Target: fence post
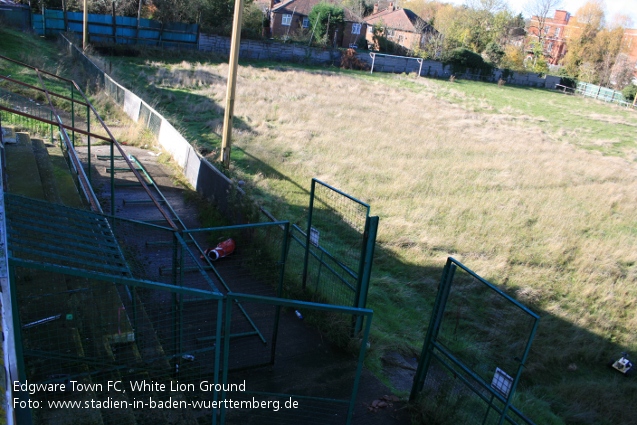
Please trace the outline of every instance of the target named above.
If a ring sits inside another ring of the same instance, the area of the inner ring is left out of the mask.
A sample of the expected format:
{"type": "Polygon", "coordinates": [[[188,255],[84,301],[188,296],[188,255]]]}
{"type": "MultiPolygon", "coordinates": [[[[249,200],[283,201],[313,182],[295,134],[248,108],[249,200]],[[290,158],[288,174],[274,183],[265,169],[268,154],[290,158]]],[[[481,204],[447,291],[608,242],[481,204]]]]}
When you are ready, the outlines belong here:
{"type": "MultiPolygon", "coordinates": [[[[359,281],[356,289],[355,302],[354,307],[362,308],[366,308],[366,304],[373,261],[379,218],[377,215],[372,217],[367,217],[364,238],[364,242],[362,256],[363,263],[361,272],[359,272],[359,281]]],[[[361,330],[362,324],[360,316],[357,320],[355,328],[355,334],[358,334],[361,330]]]]}
{"type": "Polygon", "coordinates": [[[305,249],[303,270],[302,279],[302,288],[305,289],[306,287],[308,267],[310,244],[310,239],[312,219],[314,201],[315,189],[315,179],[312,179],[310,197],[310,203],[308,211],[308,222],[306,236],[306,245],[305,249]]]}
{"type": "Polygon", "coordinates": [[[449,295],[451,284],[456,270],[456,266],[449,257],[445,266],[439,287],[433,311],[425,339],[416,373],[414,377],[412,388],[410,395],[410,403],[415,400],[417,393],[421,391],[426,377],[431,359],[431,342],[437,337],[440,327],[444,310],[449,295]]]}

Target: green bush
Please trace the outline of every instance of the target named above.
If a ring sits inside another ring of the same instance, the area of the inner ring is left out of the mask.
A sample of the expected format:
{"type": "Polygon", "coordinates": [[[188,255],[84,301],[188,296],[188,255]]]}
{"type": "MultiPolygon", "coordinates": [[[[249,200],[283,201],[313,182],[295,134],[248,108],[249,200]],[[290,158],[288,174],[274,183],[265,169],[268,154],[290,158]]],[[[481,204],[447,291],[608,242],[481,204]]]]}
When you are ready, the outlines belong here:
{"type": "Polygon", "coordinates": [[[634,101],[634,100],[637,95],[637,85],[633,84],[631,84],[627,86],[622,90],[622,93],[625,99],[630,102],[634,101]]]}
{"type": "Polygon", "coordinates": [[[314,32],[314,38],[317,40],[322,40],[326,44],[332,39],[335,29],[339,27],[344,21],[344,10],[342,7],[332,4],[324,2],[320,2],[313,7],[309,14],[309,21],[310,27],[314,32]]]}
{"type": "Polygon", "coordinates": [[[495,42],[490,42],[486,47],[483,53],[487,60],[495,66],[499,66],[501,61],[505,54],[505,52],[501,45],[495,42]]]}
{"type": "Polygon", "coordinates": [[[493,65],[485,62],[481,55],[463,47],[444,52],[441,58],[444,65],[450,65],[454,74],[458,73],[461,74],[470,71],[474,73],[480,72],[483,75],[489,75],[493,70],[493,65]]]}

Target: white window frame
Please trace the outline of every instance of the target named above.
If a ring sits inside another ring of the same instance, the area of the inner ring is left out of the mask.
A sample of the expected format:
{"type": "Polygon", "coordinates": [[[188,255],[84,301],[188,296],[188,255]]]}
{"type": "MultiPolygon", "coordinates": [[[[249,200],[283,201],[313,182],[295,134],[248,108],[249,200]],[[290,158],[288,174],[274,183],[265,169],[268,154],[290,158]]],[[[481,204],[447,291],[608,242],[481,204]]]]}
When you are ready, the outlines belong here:
{"type": "Polygon", "coordinates": [[[561,28],[560,27],[556,27],[554,34],[554,37],[559,37],[561,28]]]}
{"type": "Polygon", "coordinates": [[[394,38],[396,34],[394,29],[387,28],[385,31],[387,39],[388,38],[394,38]]]}
{"type": "Polygon", "coordinates": [[[290,14],[283,14],[282,17],[282,25],[285,26],[290,26],[292,21],[292,15],[290,14]]]}
{"type": "Polygon", "coordinates": [[[309,26],[309,17],[303,17],[302,23],[302,27],[304,28],[308,28],[309,26]]]}
{"type": "Polygon", "coordinates": [[[360,34],[361,29],[362,25],[363,24],[357,23],[353,23],[351,33],[354,34],[360,34]]]}
{"type": "Polygon", "coordinates": [[[372,32],[373,34],[373,26],[369,25],[367,28],[367,32],[371,34],[372,32]]]}

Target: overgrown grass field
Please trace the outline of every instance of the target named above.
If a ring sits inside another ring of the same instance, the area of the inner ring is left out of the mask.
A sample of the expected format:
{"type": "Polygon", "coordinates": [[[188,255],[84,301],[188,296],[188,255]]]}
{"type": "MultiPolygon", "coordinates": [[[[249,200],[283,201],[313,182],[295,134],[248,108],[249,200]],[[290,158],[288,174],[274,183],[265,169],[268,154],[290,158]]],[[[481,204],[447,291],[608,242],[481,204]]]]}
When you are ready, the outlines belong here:
{"type": "MultiPolygon", "coordinates": [[[[279,218],[303,224],[310,179],[316,177],[368,202],[381,220],[369,305],[375,311],[371,366],[381,369],[381,355],[394,350],[413,357],[421,347],[442,265],[450,254],[541,314],[541,325],[520,388],[519,406],[539,423],[627,424],[637,422],[637,407],[632,403],[637,383],[607,368],[608,360],[626,350],[637,354],[636,264],[637,260],[637,153],[635,139],[637,113],[614,106],[545,90],[461,81],[453,83],[401,75],[386,75],[269,65],[246,64],[240,68],[237,90],[232,175],[248,182],[254,196],[279,218]]],[[[218,156],[228,66],[218,62],[112,58],[118,78],[166,112],[188,137],[215,161],[218,156]]]]}
{"type": "MultiPolygon", "coordinates": [[[[234,178],[246,181],[251,194],[278,218],[304,225],[311,177],[316,177],[372,205],[372,214],[381,216],[369,305],[375,310],[369,367],[381,371],[383,354],[395,351],[414,358],[420,351],[445,257],[451,255],[542,315],[540,328],[519,388],[517,406],[538,423],[637,424],[637,382],[607,368],[608,360],[627,350],[637,356],[637,285],[637,152],[636,147],[637,113],[614,106],[545,90],[460,81],[454,83],[400,75],[390,75],[266,64],[245,64],[239,69],[231,173],[234,178]]],[[[116,78],[167,115],[186,137],[213,161],[218,159],[228,66],[220,61],[202,56],[182,57],[156,55],[151,58],[108,58],[116,78]]]]}

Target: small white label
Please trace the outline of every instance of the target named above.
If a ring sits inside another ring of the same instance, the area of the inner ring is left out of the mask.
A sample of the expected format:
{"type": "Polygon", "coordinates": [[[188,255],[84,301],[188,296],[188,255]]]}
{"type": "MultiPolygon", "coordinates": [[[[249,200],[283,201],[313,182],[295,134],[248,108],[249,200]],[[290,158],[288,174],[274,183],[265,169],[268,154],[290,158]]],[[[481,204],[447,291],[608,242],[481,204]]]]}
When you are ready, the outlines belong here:
{"type": "Polygon", "coordinates": [[[316,247],[320,246],[319,245],[319,231],[313,227],[311,227],[310,232],[310,243],[316,247]]]}
{"type": "Polygon", "coordinates": [[[496,369],[491,385],[492,388],[501,393],[504,397],[508,397],[510,391],[513,383],[513,378],[505,372],[499,368],[496,369]]]}

